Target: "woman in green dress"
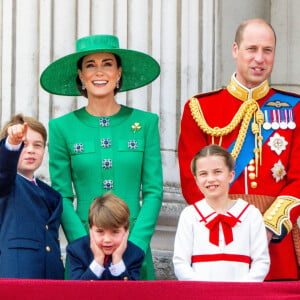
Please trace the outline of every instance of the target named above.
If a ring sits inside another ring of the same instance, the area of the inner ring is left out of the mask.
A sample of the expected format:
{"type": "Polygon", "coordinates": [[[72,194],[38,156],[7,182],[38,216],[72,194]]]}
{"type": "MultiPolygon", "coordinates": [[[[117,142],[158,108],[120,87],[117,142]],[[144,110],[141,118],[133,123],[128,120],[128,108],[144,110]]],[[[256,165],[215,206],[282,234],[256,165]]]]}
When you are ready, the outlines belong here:
{"type": "Polygon", "coordinates": [[[43,72],[40,79],[42,87],[47,91],[54,94],[76,96],[81,94],[88,99],[86,106],[55,119],[49,121],[49,162],[52,187],[62,194],[63,200],[62,226],[69,242],[88,234],[88,213],[89,207],[94,198],[110,190],[127,203],[130,209],[130,240],[144,251],[146,255],[141,274],[143,280],[155,280],[154,271],[150,247],[150,243],[162,202],[162,168],[158,124],[158,116],[154,114],[118,104],[115,99],[115,93],[131,90],[145,85],[153,81],[160,74],[160,68],[157,62],[150,56],[141,52],[119,48],[119,42],[117,37],[109,35],[94,35],[77,40],[75,53],[65,56],[51,63],[43,72]],[[74,206],[74,190],[76,195],[77,203],[76,210],[74,206]]]}

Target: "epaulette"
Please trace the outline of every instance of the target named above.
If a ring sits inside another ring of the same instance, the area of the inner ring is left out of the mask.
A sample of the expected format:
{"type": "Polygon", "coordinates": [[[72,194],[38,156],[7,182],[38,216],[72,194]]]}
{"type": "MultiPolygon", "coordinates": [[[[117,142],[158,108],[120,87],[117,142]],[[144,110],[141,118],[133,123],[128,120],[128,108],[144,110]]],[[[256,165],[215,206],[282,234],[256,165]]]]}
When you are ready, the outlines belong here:
{"type": "Polygon", "coordinates": [[[198,94],[191,97],[190,98],[190,99],[193,98],[193,97],[198,99],[204,97],[208,96],[213,95],[222,91],[223,89],[224,91],[224,88],[220,88],[209,92],[198,94]]]}
{"type": "Polygon", "coordinates": [[[273,90],[282,94],[283,94],[291,96],[298,98],[300,98],[300,95],[295,93],[289,92],[283,90],[277,89],[272,87],[272,91],[273,90]]]}

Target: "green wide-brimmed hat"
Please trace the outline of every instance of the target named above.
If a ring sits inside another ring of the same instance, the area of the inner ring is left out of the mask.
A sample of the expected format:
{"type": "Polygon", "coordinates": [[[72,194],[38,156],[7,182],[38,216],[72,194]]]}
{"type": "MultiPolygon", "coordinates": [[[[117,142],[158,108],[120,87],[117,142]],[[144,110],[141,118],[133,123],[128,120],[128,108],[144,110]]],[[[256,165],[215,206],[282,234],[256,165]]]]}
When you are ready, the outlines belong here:
{"type": "Polygon", "coordinates": [[[47,91],[53,94],[75,96],[79,96],[80,94],[77,87],[76,80],[78,73],[77,63],[79,59],[89,54],[100,52],[106,52],[115,54],[120,57],[122,65],[122,78],[123,84],[119,92],[135,89],[144,86],[148,84],[158,77],[160,71],[160,67],[157,61],[147,54],[133,50],[119,48],[119,42],[117,37],[110,35],[92,35],[77,40],[76,45],[76,52],[72,54],[63,57],[50,64],[43,72],[40,79],[41,86],[47,91]]]}

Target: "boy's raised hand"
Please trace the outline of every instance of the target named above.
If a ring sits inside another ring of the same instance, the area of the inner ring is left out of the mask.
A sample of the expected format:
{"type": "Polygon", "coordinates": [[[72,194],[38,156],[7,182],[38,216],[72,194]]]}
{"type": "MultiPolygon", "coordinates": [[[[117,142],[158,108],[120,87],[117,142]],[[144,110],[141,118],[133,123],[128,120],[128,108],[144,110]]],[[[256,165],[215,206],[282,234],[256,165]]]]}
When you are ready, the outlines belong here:
{"type": "Polygon", "coordinates": [[[95,242],[93,235],[93,233],[91,229],[90,232],[90,247],[92,252],[94,256],[94,260],[100,265],[103,266],[104,264],[105,255],[103,251],[99,248],[95,242]]]}
{"type": "Polygon", "coordinates": [[[117,249],[112,253],[112,264],[114,264],[114,265],[118,263],[122,260],[123,255],[127,247],[127,243],[129,234],[129,230],[127,230],[124,235],[121,243],[117,249]]]}
{"type": "Polygon", "coordinates": [[[25,124],[18,124],[10,126],[7,131],[8,133],[8,143],[12,145],[17,145],[21,143],[21,142],[25,140],[28,126],[27,123],[23,123],[25,124]]]}

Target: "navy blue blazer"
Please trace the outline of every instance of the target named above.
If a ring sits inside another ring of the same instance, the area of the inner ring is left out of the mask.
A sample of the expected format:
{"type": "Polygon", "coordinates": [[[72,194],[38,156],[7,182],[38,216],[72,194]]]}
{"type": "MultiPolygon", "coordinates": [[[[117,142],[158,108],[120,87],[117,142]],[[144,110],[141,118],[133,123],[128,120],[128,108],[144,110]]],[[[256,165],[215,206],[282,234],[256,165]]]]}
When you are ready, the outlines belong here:
{"type": "Polygon", "coordinates": [[[0,141],[0,278],[20,278],[43,279],[64,279],[64,268],[61,258],[61,254],[59,242],[59,233],[60,219],[62,211],[62,202],[61,195],[45,183],[37,179],[37,186],[17,173],[17,165],[22,148],[18,151],[9,151],[5,146],[5,140],[0,141]]]}
{"type": "Polygon", "coordinates": [[[72,242],[67,246],[67,257],[69,272],[69,279],[74,280],[124,280],[125,276],[130,280],[140,280],[140,271],[145,254],[138,246],[129,241],[127,243],[127,247],[123,255],[123,261],[126,267],[125,271],[118,276],[113,276],[108,269],[111,264],[112,260],[111,256],[105,266],[105,270],[100,278],[99,278],[93,273],[89,267],[94,258],[93,254],[90,247],[90,239],[89,234],[72,242]]]}

